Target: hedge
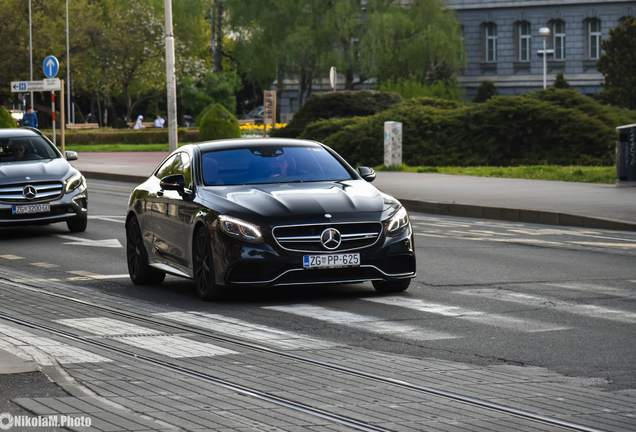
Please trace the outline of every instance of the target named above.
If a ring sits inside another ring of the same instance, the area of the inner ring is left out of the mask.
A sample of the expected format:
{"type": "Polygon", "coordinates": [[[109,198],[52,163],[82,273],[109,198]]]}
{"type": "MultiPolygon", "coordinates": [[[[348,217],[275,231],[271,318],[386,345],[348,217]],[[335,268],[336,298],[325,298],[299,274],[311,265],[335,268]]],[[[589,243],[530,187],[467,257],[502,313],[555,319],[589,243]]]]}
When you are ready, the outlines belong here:
{"type": "Polygon", "coordinates": [[[286,128],[272,130],[271,136],[293,138],[299,137],[308,124],[320,119],[347,118],[358,116],[369,116],[385,110],[394,105],[403,101],[402,97],[396,93],[365,90],[361,91],[347,91],[320,93],[310,96],[305,103],[294,115],[286,128]]]}
{"type": "Polygon", "coordinates": [[[572,90],[550,89],[514,97],[496,96],[481,104],[468,105],[425,98],[406,101],[372,116],[343,119],[321,120],[307,126],[300,138],[318,140],[331,147],[352,164],[375,166],[383,163],[383,125],[385,121],[400,121],[403,125],[403,162],[412,166],[510,166],[543,164],[566,165],[613,165],[616,137],[615,126],[636,122],[636,112],[616,109],[605,106],[572,90]]]}
{"type": "MultiPolygon", "coordinates": [[[[105,129],[73,130],[65,132],[65,144],[82,144],[86,145],[97,144],[164,144],[169,142],[168,129],[162,129],[122,130],[103,128],[105,129]]],[[[195,129],[178,128],[178,140],[181,142],[195,142],[199,141],[199,131],[195,129]]],[[[61,132],[56,129],[56,142],[61,144],[61,132]]],[[[52,132],[43,132],[48,138],[52,140],[52,132]]]]}
{"type": "Polygon", "coordinates": [[[17,126],[16,121],[12,116],[10,112],[3,106],[0,106],[0,128],[16,128],[17,126]]]}
{"type": "Polygon", "coordinates": [[[213,140],[233,138],[241,138],[241,132],[237,118],[222,105],[217,103],[205,108],[203,116],[200,120],[199,133],[200,139],[204,141],[213,140]]]}

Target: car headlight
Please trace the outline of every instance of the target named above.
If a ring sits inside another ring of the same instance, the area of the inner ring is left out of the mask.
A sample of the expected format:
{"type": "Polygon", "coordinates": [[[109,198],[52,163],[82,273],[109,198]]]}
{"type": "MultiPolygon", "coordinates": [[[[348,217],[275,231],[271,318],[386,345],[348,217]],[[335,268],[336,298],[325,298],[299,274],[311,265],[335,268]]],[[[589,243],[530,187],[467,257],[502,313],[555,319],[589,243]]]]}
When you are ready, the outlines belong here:
{"type": "Polygon", "coordinates": [[[67,179],[65,181],[65,193],[69,193],[81,187],[86,187],[85,179],[81,173],[77,172],[67,179]]]}
{"type": "Polygon", "coordinates": [[[219,225],[221,230],[227,234],[241,239],[242,240],[254,243],[258,243],[262,242],[262,235],[258,226],[242,220],[228,216],[221,215],[219,218],[219,225]]]}
{"type": "Polygon", "coordinates": [[[408,215],[405,208],[401,207],[389,220],[387,232],[389,236],[395,236],[403,232],[409,224],[409,220],[408,215]]]}

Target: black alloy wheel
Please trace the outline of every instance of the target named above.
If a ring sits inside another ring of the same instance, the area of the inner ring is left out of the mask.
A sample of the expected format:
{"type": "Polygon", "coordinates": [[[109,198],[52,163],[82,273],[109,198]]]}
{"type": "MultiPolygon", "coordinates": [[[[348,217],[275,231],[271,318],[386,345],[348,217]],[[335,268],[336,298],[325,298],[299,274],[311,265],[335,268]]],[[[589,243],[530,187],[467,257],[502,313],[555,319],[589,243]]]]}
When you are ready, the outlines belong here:
{"type": "Polygon", "coordinates": [[[213,255],[210,235],[206,227],[200,227],[196,233],[194,244],[194,275],[197,291],[201,299],[208,301],[221,299],[223,295],[223,290],[215,282],[214,260],[213,255]]]}
{"type": "Polygon", "coordinates": [[[142,233],[137,218],[133,216],[127,225],[126,232],[126,236],[127,242],[126,247],[128,268],[130,277],[133,283],[138,285],[161,284],[165,278],[165,273],[154,269],[149,265],[147,253],[143,243],[142,233]]]}
{"type": "Polygon", "coordinates": [[[371,281],[376,291],[380,293],[396,293],[405,291],[408,287],[410,285],[411,279],[398,279],[400,280],[382,281],[371,281]]]}

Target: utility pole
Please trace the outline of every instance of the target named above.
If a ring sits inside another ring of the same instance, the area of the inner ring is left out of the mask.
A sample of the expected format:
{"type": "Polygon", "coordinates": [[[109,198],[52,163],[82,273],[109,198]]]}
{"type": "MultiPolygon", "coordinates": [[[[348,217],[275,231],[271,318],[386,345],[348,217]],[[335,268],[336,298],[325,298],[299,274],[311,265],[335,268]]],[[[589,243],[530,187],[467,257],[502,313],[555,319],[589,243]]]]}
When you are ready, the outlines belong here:
{"type": "Polygon", "coordinates": [[[165,12],[166,28],[165,32],[166,56],[167,99],[167,108],[169,143],[169,149],[171,152],[177,149],[178,145],[177,122],[176,78],[175,75],[175,57],[171,0],[165,0],[165,12]]]}

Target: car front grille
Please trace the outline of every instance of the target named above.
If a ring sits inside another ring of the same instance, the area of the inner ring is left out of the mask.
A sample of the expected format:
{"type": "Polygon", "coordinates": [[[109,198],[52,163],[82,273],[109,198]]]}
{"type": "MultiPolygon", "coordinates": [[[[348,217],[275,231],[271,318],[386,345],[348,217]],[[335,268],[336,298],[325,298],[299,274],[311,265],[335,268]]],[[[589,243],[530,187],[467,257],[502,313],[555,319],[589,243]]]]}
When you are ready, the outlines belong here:
{"type": "Polygon", "coordinates": [[[376,269],[372,267],[352,267],[350,268],[311,269],[306,269],[286,273],[275,281],[275,285],[314,283],[353,282],[377,279],[384,279],[384,276],[376,269]]]}
{"type": "Polygon", "coordinates": [[[63,191],[63,183],[59,181],[49,181],[47,182],[24,182],[0,185],[0,202],[13,204],[34,203],[53,200],[62,195],[63,191]],[[34,197],[30,199],[25,196],[25,188],[30,185],[35,193],[34,197]]]}
{"type": "Polygon", "coordinates": [[[280,226],[273,229],[273,235],[280,246],[288,250],[302,252],[342,252],[367,247],[372,245],[378,241],[382,232],[382,224],[379,222],[357,222],[353,223],[343,223],[287,226],[280,226]],[[340,233],[341,239],[340,245],[334,249],[330,249],[324,246],[321,240],[321,235],[327,228],[334,228],[340,233]]]}

